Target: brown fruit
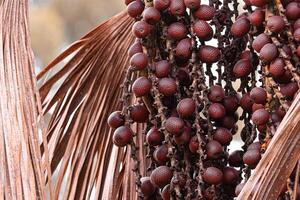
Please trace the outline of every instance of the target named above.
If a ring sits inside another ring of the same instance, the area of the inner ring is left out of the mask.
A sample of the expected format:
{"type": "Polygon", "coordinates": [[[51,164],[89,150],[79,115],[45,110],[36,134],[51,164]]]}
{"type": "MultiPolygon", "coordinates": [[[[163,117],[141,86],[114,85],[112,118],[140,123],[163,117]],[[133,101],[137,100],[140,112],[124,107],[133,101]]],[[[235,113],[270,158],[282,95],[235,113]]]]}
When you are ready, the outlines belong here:
{"type": "Polygon", "coordinates": [[[271,62],[270,65],[269,70],[270,74],[274,77],[278,77],[283,75],[285,71],[285,64],[283,59],[281,58],[277,58],[271,62]]]}
{"type": "Polygon", "coordinates": [[[148,7],[148,9],[147,7],[143,13],[143,19],[148,23],[152,25],[153,25],[160,21],[161,16],[159,11],[156,8],[152,7],[148,7]]]}
{"type": "Polygon", "coordinates": [[[121,111],[116,111],[112,113],[109,116],[107,121],[109,126],[112,128],[117,128],[123,125],[124,125],[125,121],[123,115],[122,117],[121,111]]]}
{"type": "Polygon", "coordinates": [[[179,135],[183,132],[185,123],[184,122],[183,120],[177,117],[170,117],[166,120],[165,125],[165,127],[168,132],[173,135],[179,135]]]}
{"type": "Polygon", "coordinates": [[[243,109],[249,112],[250,111],[252,110],[252,106],[254,102],[253,101],[250,96],[250,93],[247,93],[243,95],[240,101],[240,104],[243,109]]]}
{"type": "Polygon", "coordinates": [[[251,150],[255,150],[260,151],[261,147],[261,146],[260,142],[255,142],[251,144],[250,144],[247,149],[247,151],[251,150]]]}
{"type": "Polygon", "coordinates": [[[171,68],[170,63],[166,60],[162,60],[157,62],[156,61],[155,68],[155,74],[157,78],[162,78],[166,77],[170,74],[171,68]]]}
{"type": "Polygon", "coordinates": [[[174,141],[175,139],[175,143],[178,145],[181,145],[189,143],[191,135],[191,128],[186,126],[185,126],[183,131],[179,136],[175,136],[174,141]]]}
{"type": "Polygon", "coordinates": [[[151,29],[151,26],[147,23],[144,21],[139,21],[135,22],[132,28],[133,34],[138,38],[143,38],[147,37],[150,33],[151,29]]]}
{"type": "Polygon", "coordinates": [[[285,84],[280,85],[280,91],[282,94],[283,95],[288,98],[292,99],[293,98],[295,94],[298,90],[299,89],[297,83],[293,82],[289,82],[291,83],[285,84]]]}
{"type": "Polygon", "coordinates": [[[161,196],[163,200],[170,200],[170,195],[171,197],[170,190],[170,185],[166,185],[163,189],[161,193],[161,196]]]}
{"type": "Polygon", "coordinates": [[[265,19],[265,13],[262,9],[258,8],[254,10],[254,12],[250,14],[249,19],[251,24],[255,26],[261,26],[263,23],[265,19]]]}
{"type": "Polygon", "coordinates": [[[278,55],[278,50],[276,46],[272,43],[267,43],[269,44],[264,45],[262,49],[260,51],[260,58],[264,61],[270,62],[274,60],[278,55]]]}
{"type": "Polygon", "coordinates": [[[179,22],[175,22],[175,23],[170,24],[167,30],[167,34],[168,38],[170,38],[174,40],[180,40],[186,37],[187,33],[187,29],[185,25],[183,23],[179,22]]]}
{"type": "Polygon", "coordinates": [[[134,18],[138,17],[142,13],[144,9],[144,5],[142,1],[141,0],[137,0],[132,2],[127,6],[127,13],[130,17],[134,18]]]}
{"type": "Polygon", "coordinates": [[[239,167],[243,165],[243,151],[239,150],[237,150],[233,152],[229,155],[228,159],[229,165],[235,167],[239,167]]]}
{"type": "Polygon", "coordinates": [[[267,92],[265,91],[266,90],[260,87],[255,87],[251,89],[250,94],[251,100],[252,98],[254,102],[258,104],[265,104],[265,103],[267,99],[267,92]]]}
{"type": "Polygon", "coordinates": [[[171,78],[163,78],[158,81],[158,88],[159,92],[166,96],[170,96],[174,95],[177,91],[177,86],[175,80],[171,78]]]}
{"type": "Polygon", "coordinates": [[[169,160],[168,153],[168,149],[167,145],[163,145],[159,146],[154,152],[153,155],[154,160],[160,165],[165,165],[169,160]]]}
{"type": "Polygon", "coordinates": [[[246,59],[242,59],[238,61],[234,66],[233,71],[234,75],[238,78],[245,77],[247,76],[252,72],[253,68],[250,60],[246,59]]]}
{"type": "Polygon", "coordinates": [[[259,109],[257,110],[256,110],[253,114],[251,118],[254,124],[259,125],[266,124],[268,121],[270,117],[269,113],[264,109],[259,109]]]}
{"type": "Polygon", "coordinates": [[[215,11],[214,7],[207,5],[202,4],[197,10],[197,11],[194,12],[195,17],[199,18],[197,19],[208,21],[213,19],[215,12],[215,11]]]}
{"type": "Polygon", "coordinates": [[[295,31],[297,29],[300,28],[300,18],[295,21],[293,27],[295,31]]]}
{"type": "Polygon", "coordinates": [[[129,144],[133,136],[133,132],[132,132],[131,128],[124,126],[122,126],[118,128],[114,131],[113,138],[113,142],[116,146],[121,147],[123,147],[129,144]]]}
{"type": "Polygon", "coordinates": [[[203,175],[203,180],[207,183],[212,185],[216,185],[221,183],[223,178],[223,174],[222,171],[215,167],[208,167],[205,171],[203,175]]]}
{"type": "Polygon", "coordinates": [[[190,9],[194,10],[199,8],[200,6],[200,0],[184,0],[185,6],[190,9]]]}
{"type": "Polygon", "coordinates": [[[156,8],[156,9],[161,11],[167,9],[169,7],[171,0],[154,0],[153,3],[154,4],[154,8],[156,8]]]}
{"type": "Polygon", "coordinates": [[[143,51],[141,43],[138,41],[135,42],[135,43],[131,45],[128,51],[129,58],[130,56],[131,58],[134,54],[138,53],[142,53],[143,51]]]}
{"type": "Polygon", "coordinates": [[[262,7],[266,5],[269,1],[270,0],[250,0],[251,5],[258,7],[262,7]]]}
{"type": "Polygon", "coordinates": [[[285,23],[282,17],[280,16],[272,16],[268,18],[267,23],[267,28],[271,31],[275,33],[279,33],[283,31],[285,27],[285,23]]]}
{"type": "Polygon", "coordinates": [[[300,28],[299,28],[294,31],[293,36],[295,40],[295,41],[300,42],[300,28]]]}
{"type": "Polygon", "coordinates": [[[139,123],[143,123],[147,121],[149,117],[149,112],[146,107],[147,106],[140,104],[139,104],[132,106],[132,108],[130,110],[130,118],[135,122],[139,123]]]}
{"type": "Polygon", "coordinates": [[[189,59],[191,56],[191,40],[190,38],[186,38],[181,40],[180,40],[177,45],[176,47],[175,54],[178,57],[182,59],[189,59]]]}
{"type": "Polygon", "coordinates": [[[190,139],[189,146],[189,150],[193,153],[197,153],[197,152],[199,148],[199,143],[197,137],[198,136],[194,136],[190,139]]]}
{"type": "Polygon", "coordinates": [[[208,99],[212,102],[222,102],[225,97],[225,93],[224,89],[220,86],[219,85],[215,85],[211,87],[210,87],[208,95],[208,99]]]}
{"type": "Polygon", "coordinates": [[[194,32],[201,41],[210,41],[208,40],[212,39],[213,35],[213,29],[211,27],[206,21],[203,20],[199,20],[195,22],[192,27],[194,32]]]}
{"type": "Polygon", "coordinates": [[[256,110],[264,108],[265,106],[261,104],[257,104],[255,102],[252,106],[252,112],[255,112],[256,110]]]}
{"type": "Polygon", "coordinates": [[[193,99],[189,98],[184,98],[186,99],[182,99],[178,104],[176,110],[177,108],[177,113],[178,113],[180,117],[185,118],[187,118],[193,115],[195,111],[196,107],[195,102],[194,103],[193,99]]]}
{"type": "Polygon", "coordinates": [[[153,170],[150,176],[151,183],[161,188],[162,188],[166,185],[169,184],[173,176],[173,172],[171,171],[169,167],[165,166],[160,166],[153,170]]]}
{"type": "Polygon", "coordinates": [[[139,77],[139,78],[135,80],[132,86],[132,90],[133,92],[136,96],[137,97],[145,96],[145,95],[149,94],[152,87],[151,81],[148,78],[144,77],[139,77]]]}
{"type": "Polygon", "coordinates": [[[235,195],[238,196],[242,190],[245,184],[246,183],[241,183],[237,185],[235,191],[235,195]]]}
{"type": "Polygon", "coordinates": [[[257,52],[261,52],[260,51],[263,47],[264,46],[269,43],[271,43],[271,40],[269,36],[264,33],[261,33],[261,34],[257,36],[254,40],[252,44],[253,50],[254,48],[257,52]]]}
{"type": "Polygon", "coordinates": [[[146,138],[147,143],[151,146],[154,146],[159,145],[163,142],[164,138],[163,132],[162,134],[156,127],[152,127],[147,133],[146,138]]]}
{"type": "Polygon", "coordinates": [[[155,186],[151,183],[150,178],[151,177],[142,177],[140,180],[141,184],[140,188],[142,193],[143,193],[143,195],[147,196],[151,196],[155,191],[156,190],[155,186]]]}
{"type": "Polygon", "coordinates": [[[215,119],[220,119],[224,117],[226,114],[226,113],[225,109],[223,105],[219,103],[214,103],[210,105],[208,109],[208,114],[211,118],[217,120],[215,119]]]}
{"type": "Polygon", "coordinates": [[[208,45],[203,45],[201,46],[200,46],[198,54],[199,58],[202,62],[211,64],[216,62],[220,59],[221,53],[220,55],[220,50],[218,48],[208,45]]]}
{"type": "Polygon", "coordinates": [[[257,150],[246,150],[248,151],[244,154],[243,158],[243,162],[248,165],[252,167],[256,166],[260,160],[261,159],[261,155],[259,151],[257,150]]]}
{"type": "Polygon", "coordinates": [[[213,136],[213,139],[217,141],[221,144],[224,145],[228,145],[232,140],[232,135],[230,131],[228,129],[220,127],[221,128],[217,128],[213,136]]]}
{"type": "Polygon", "coordinates": [[[224,167],[223,170],[223,182],[226,184],[233,184],[237,182],[239,178],[239,173],[235,168],[231,167],[224,167]]]}
{"type": "Polygon", "coordinates": [[[130,61],[131,66],[138,70],[141,70],[147,68],[148,64],[148,58],[146,54],[142,53],[138,53],[134,54],[131,58],[130,61]]]}
{"type": "Polygon", "coordinates": [[[211,141],[207,143],[206,148],[206,153],[208,158],[211,159],[216,159],[220,157],[223,152],[223,148],[221,144],[218,141],[212,140],[211,141]]]}
{"type": "Polygon", "coordinates": [[[234,95],[229,95],[231,96],[226,96],[223,101],[223,106],[224,106],[227,113],[233,113],[237,110],[239,106],[239,102],[238,98],[234,95]]]}
{"type": "Polygon", "coordinates": [[[286,11],[285,14],[288,19],[293,20],[298,20],[296,19],[300,18],[300,3],[298,2],[293,2],[289,3],[286,7],[286,11]]]}
{"type": "Polygon", "coordinates": [[[237,37],[242,37],[246,35],[249,31],[251,27],[249,20],[245,18],[242,18],[238,19],[238,20],[234,22],[230,29],[232,34],[237,37]]]}
{"type": "Polygon", "coordinates": [[[172,0],[170,4],[170,12],[172,15],[179,16],[183,16],[185,12],[186,8],[183,0],[172,0]]]}

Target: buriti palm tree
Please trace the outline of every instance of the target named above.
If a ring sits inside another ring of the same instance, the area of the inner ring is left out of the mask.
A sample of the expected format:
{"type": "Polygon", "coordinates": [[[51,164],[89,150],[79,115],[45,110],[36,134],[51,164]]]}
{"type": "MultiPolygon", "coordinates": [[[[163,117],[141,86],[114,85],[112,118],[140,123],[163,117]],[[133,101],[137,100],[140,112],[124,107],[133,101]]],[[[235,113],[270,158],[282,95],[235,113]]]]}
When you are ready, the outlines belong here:
{"type": "Polygon", "coordinates": [[[0,199],[158,199],[162,198],[183,199],[233,199],[236,191],[239,200],[250,199],[264,200],[281,199],[297,199],[300,166],[297,162],[300,157],[300,108],[298,91],[299,79],[299,69],[298,52],[300,7],[298,2],[253,0],[245,1],[247,14],[238,14],[237,1],[210,1],[208,6],[200,5],[200,0],[158,0],[150,1],[126,1],[129,16],[123,12],[100,25],[72,45],[35,76],[33,68],[33,57],[28,29],[28,0],[0,0],[0,185],[0,199]],[[242,150],[229,155],[227,147],[236,131],[245,143],[242,150]],[[239,105],[240,123],[239,131],[235,126],[238,119],[234,113],[239,105]],[[51,110],[52,115],[48,124],[44,123],[44,114],[51,110]],[[64,66],[59,65],[67,56],[71,57],[64,66]],[[43,80],[42,86],[37,88],[37,80],[43,80]],[[44,81],[44,77],[51,71],[52,75],[44,81]],[[238,91],[230,82],[240,85],[238,91]],[[215,42],[206,44],[210,40],[215,42]]]}

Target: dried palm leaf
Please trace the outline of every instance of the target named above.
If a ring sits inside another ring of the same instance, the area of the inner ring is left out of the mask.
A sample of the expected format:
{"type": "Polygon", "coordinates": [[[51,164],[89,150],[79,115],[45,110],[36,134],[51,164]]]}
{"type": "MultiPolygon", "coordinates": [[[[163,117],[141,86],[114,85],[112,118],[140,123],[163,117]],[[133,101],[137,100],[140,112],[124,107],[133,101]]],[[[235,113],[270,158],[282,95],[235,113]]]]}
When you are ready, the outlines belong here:
{"type": "MultiPolygon", "coordinates": [[[[100,25],[66,50],[44,69],[38,76],[40,80],[51,71],[57,71],[41,86],[40,91],[43,102],[44,113],[53,111],[47,131],[52,172],[57,175],[54,194],[55,199],[62,195],[64,199],[134,199],[135,194],[134,177],[131,170],[129,149],[118,149],[112,145],[112,131],[106,123],[109,113],[120,108],[120,99],[122,91],[120,85],[124,78],[124,72],[128,64],[127,50],[133,41],[131,30],[132,20],[123,12],[100,25]],[[58,64],[74,52],[70,59],[61,69],[58,64]],[[56,83],[63,81],[57,91],[53,94],[56,83]],[[122,195],[130,195],[125,197],[122,195]]],[[[141,127],[136,127],[137,132],[141,132],[141,127]]]]}
{"type": "MultiPolygon", "coordinates": [[[[0,105],[0,155],[1,160],[0,169],[0,199],[46,199],[46,189],[45,170],[48,172],[48,178],[51,177],[50,165],[48,161],[48,151],[45,151],[44,157],[41,155],[38,129],[42,121],[37,114],[41,113],[41,104],[39,98],[33,66],[33,59],[28,30],[28,2],[25,0],[15,1],[17,0],[3,0],[0,5],[0,90],[1,94],[0,105]]],[[[46,135],[43,135],[43,146],[47,149],[46,135]]],[[[48,182],[50,187],[52,182],[48,182]]],[[[51,186],[49,192],[52,193],[51,186]]]]}

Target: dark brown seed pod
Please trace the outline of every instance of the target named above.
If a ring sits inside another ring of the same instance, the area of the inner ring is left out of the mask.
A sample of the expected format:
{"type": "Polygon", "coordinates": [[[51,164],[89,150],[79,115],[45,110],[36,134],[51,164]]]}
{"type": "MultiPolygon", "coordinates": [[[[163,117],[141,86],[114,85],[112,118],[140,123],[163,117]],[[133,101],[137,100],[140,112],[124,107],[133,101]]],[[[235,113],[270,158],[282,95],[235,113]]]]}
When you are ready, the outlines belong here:
{"type": "Polygon", "coordinates": [[[261,109],[265,107],[263,104],[258,104],[254,103],[252,106],[252,112],[254,112],[259,109],[261,109]]]}
{"type": "Polygon", "coordinates": [[[220,86],[219,85],[215,85],[211,87],[210,87],[208,95],[208,99],[212,102],[222,102],[225,97],[225,93],[224,89],[220,86]]]}
{"type": "Polygon", "coordinates": [[[248,76],[252,71],[253,69],[251,61],[247,59],[242,59],[240,60],[234,65],[233,72],[235,76],[235,77],[239,78],[248,76]]]}
{"type": "Polygon", "coordinates": [[[214,118],[214,120],[223,118],[226,114],[226,111],[223,105],[219,103],[214,103],[210,105],[208,109],[208,114],[213,120],[214,118]]]}
{"type": "Polygon", "coordinates": [[[144,21],[138,21],[136,22],[135,22],[132,28],[132,31],[134,35],[138,38],[143,38],[147,37],[150,33],[151,30],[151,26],[147,23],[144,21]]]}
{"type": "Polygon", "coordinates": [[[247,150],[243,157],[243,162],[248,165],[248,166],[253,167],[257,165],[261,158],[261,155],[259,151],[257,150],[247,150]]]}
{"type": "Polygon", "coordinates": [[[155,8],[153,7],[149,7],[145,9],[143,13],[143,19],[148,23],[152,25],[153,25],[160,21],[161,17],[161,16],[160,12],[155,8]]]}
{"type": "Polygon", "coordinates": [[[166,77],[170,74],[171,68],[170,63],[166,60],[162,60],[157,62],[156,61],[155,68],[155,76],[158,78],[162,78],[166,77]]]}
{"type": "Polygon", "coordinates": [[[144,5],[142,1],[141,0],[137,0],[132,2],[127,6],[127,13],[130,17],[135,18],[141,15],[144,9],[144,5]]]}
{"type": "Polygon", "coordinates": [[[129,144],[133,136],[133,132],[132,132],[131,128],[124,126],[122,126],[118,128],[114,131],[113,138],[113,142],[116,146],[121,147],[123,147],[129,144]]]}
{"type": "Polygon", "coordinates": [[[184,98],[186,99],[182,99],[178,104],[176,110],[177,108],[177,113],[178,113],[180,117],[185,118],[192,116],[194,113],[196,108],[195,101],[194,103],[193,99],[189,98],[184,98]]]}
{"type": "Polygon", "coordinates": [[[140,70],[145,69],[148,65],[148,58],[146,54],[142,53],[138,53],[134,54],[131,58],[130,62],[131,66],[138,70],[140,70]]]}
{"type": "Polygon", "coordinates": [[[199,58],[202,62],[211,64],[217,62],[220,58],[221,54],[219,49],[215,47],[208,45],[204,45],[200,46],[198,54],[199,58]]]}
{"type": "Polygon", "coordinates": [[[189,75],[189,71],[188,70],[184,68],[181,68],[177,70],[177,72],[176,76],[179,81],[181,85],[185,86],[189,86],[191,83],[191,79],[189,75]]]}
{"type": "Polygon", "coordinates": [[[145,105],[141,104],[136,104],[135,106],[134,104],[130,110],[130,118],[135,122],[139,123],[143,123],[147,121],[149,116],[149,111],[147,109],[145,105]]]}
{"type": "Polygon", "coordinates": [[[293,82],[289,83],[280,85],[280,91],[282,94],[283,95],[288,98],[293,98],[295,94],[298,90],[299,89],[297,84],[296,82],[293,82]]]}
{"type": "Polygon", "coordinates": [[[208,158],[211,159],[215,159],[219,158],[222,154],[223,152],[223,148],[221,144],[218,141],[212,140],[211,141],[207,143],[206,148],[206,153],[208,158]]]}
{"type": "Polygon", "coordinates": [[[229,95],[231,96],[226,96],[223,101],[223,106],[224,106],[227,113],[233,113],[237,110],[239,106],[239,102],[238,98],[234,95],[229,95]]]}
{"type": "Polygon", "coordinates": [[[160,166],[153,170],[150,176],[151,183],[159,187],[160,188],[162,188],[168,184],[169,184],[173,176],[173,173],[169,167],[165,166],[160,166]]]}
{"type": "Polygon", "coordinates": [[[190,140],[189,145],[189,150],[193,153],[197,153],[197,152],[199,148],[199,144],[197,136],[193,136],[190,140]]]}
{"type": "Polygon", "coordinates": [[[177,91],[177,86],[175,80],[171,78],[163,78],[159,80],[158,84],[158,88],[159,92],[166,96],[170,96],[175,94],[177,91]]]}
{"type": "Polygon", "coordinates": [[[288,19],[293,20],[298,20],[296,19],[300,18],[300,3],[298,2],[293,2],[289,3],[286,7],[286,11],[285,14],[288,19]]]}
{"type": "Polygon", "coordinates": [[[249,31],[251,27],[249,20],[245,18],[242,18],[238,19],[238,20],[234,22],[230,29],[232,34],[237,37],[242,37],[246,35],[249,31]]]}
{"type": "Polygon", "coordinates": [[[151,196],[155,191],[156,190],[155,186],[151,183],[150,178],[151,177],[142,177],[140,180],[141,184],[140,189],[141,187],[141,193],[142,191],[143,195],[147,196],[151,196]]]}
{"type": "Polygon", "coordinates": [[[228,129],[220,127],[221,128],[217,128],[213,136],[213,139],[217,141],[221,144],[224,145],[228,145],[232,140],[232,135],[230,131],[228,129]]]}
{"type": "Polygon", "coordinates": [[[170,4],[171,0],[155,0],[153,1],[154,7],[155,8],[160,11],[162,11],[168,8],[170,4]]]}
{"type": "Polygon", "coordinates": [[[231,167],[224,167],[223,170],[223,182],[226,184],[233,184],[237,182],[239,178],[239,173],[235,168],[231,167]]]}
{"type": "Polygon", "coordinates": [[[266,5],[269,1],[270,0],[250,0],[251,5],[258,7],[262,7],[266,5]]]}
{"type": "Polygon", "coordinates": [[[245,184],[246,183],[241,183],[237,185],[235,189],[235,195],[238,196],[242,190],[245,184]]]}
{"type": "Polygon", "coordinates": [[[295,41],[300,42],[300,28],[299,28],[294,31],[293,36],[295,40],[295,41]]]}
{"type": "Polygon", "coordinates": [[[281,58],[276,58],[275,60],[270,63],[269,71],[272,76],[274,77],[278,77],[283,75],[285,71],[285,63],[283,59],[281,58]]]}
{"type": "Polygon", "coordinates": [[[229,165],[235,167],[239,167],[243,165],[243,151],[239,150],[237,150],[233,152],[229,155],[228,159],[229,165]]]}
{"type": "Polygon", "coordinates": [[[185,25],[183,23],[179,22],[176,22],[172,23],[172,24],[168,26],[167,33],[168,38],[170,38],[174,40],[180,40],[186,37],[187,33],[187,29],[185,25]]]}
{"type": "Polygon", "coordinates": [[[189,143],[191,135],[191,128],[186,126],[185,126],[183,131],[179,136],[175,136],[174,141],[175,139],[175,143],[178,145],[181,145],[189,143]]]}
{"type": "Polygon", "coordinates": [[[274,60],[278,55],[278,50],[275,44],[271,43],[267,43],[269,44],[264,45],[262,49],[260,51],[260,59],[264,61],[270,62],[274,60]]]}
{"type": "Polygon", "coordinates": [[[265,91],[266,90],[260,87],[255,87],[253,88],[252,88],[250,92],[250,96],[253,100],[255,103],[260,104],[265,104],[267,97],[267,92],[265,91]]]}
{"type": "Polygon", "coordinates": [[[252,118],[251,118],[254,124],[259,125],[266,124],[268,121],[270,117],[269,112],[264,109],[261,109],[257,110],[253,113],[252,118]]]}
{"type": "Polygon", "coordinates": [[[162,134],[156,127],[152,127],[147,133],[146,138],[147,143],[151,146],[154,146],[159,145],[163,142],[164,138],[163,132],[162,134]]]}
{"type": "Polygon", "coordinates": [[[161,196],[163,200],[170,200],[171,198],[170,187],[169,183],[168,185],[166,185],[163,189],[161,193],[161,196]]]}
{"type": "Polygon", "coordinates": [[[159,146],[154,152],[153,155],[154,160],[160,165],[165,165],[169,160],[168,153],[168,149],[167,145],[163,145],[159,146]]]}
{"type": "Polygon", "coordinates": [[[213,29],[211,27],[206,21],[202,20],[199,20],[195,22],[192,27],[194,32],[201,41],[207,41],[211,39],[212,39],[213,35],[213,29]]]}
{"type": "Polygon", "coordinates": [[[107,121],[109,126],[112,128],[117,128],[123,125],[124,125],[125,122],[124,117],[123,115],[122,117],[121,111],[116,111],[112,113],[109,116],[107,121]]]}
{"type": "Polygon", "coordinates": [[[178,42],[177,47],[176,45],[175,55],[180,58],[185,59],[189,59],[191,56],[191,39],[189,38],[185,38],[178,42]]]}
{"type": "Polygon", "coordinates": [[[260,51],[266,44],[271,43],[271,40],[269,36],[264,33],[261,33],[261,34],[257,36],[254,40],[252,44],[253,50],[254,48],[257,52],[261,52],[260,51]]]}
{"type": "Polygon", "coordinates": [[[183,132],[185,123],[184,122],[183,120],[177,117],[170,117],[166,120],[165,125],[165,127],[168,132],[173,135],[179,135],[183,132]]]}
{"type": "Polygon", "coordinates": [[[260,142],[255,142],[251,144],[250,144],[247,149],[247,151],[251,150],[255,150],[260,151],[261,147],[261,146],[260,142]]]}
{"type": "Polygon", "coordinates": [[[186,10],[186,8],[183,0],[172,0],[170,4],[170,12],[172,15],[179,16],[183,16],[186,10]]]}
{"type": "Polygon", "coordinates": [[[285,27],[285,23],[282,17],[280,16],[272,16],[268,18],[267,23],[267,28],[271,31],[275,33],[279,33],[283,31],[285,27]]]}
{"type": "Polygon", "coordinates": [[[221,183],[223,179],[223,174],[221,170],[215,167],[208,167],[205,171],[203,175],[203,180],[207,183],[213,185],[217,185],[221,183]]]}
{"type": "Polygon", "coordinates": [[[252,110],[252,106],[254,102],[253,101],[250,96],[250,93],[247,93],[243,95],[240,101],[240,104],[242,108],[246,111],[248,111],[248,112],[252,110]]]}
{"type": "Polygon", "coordinates": [[[129,58],[130,57],[131,57],[137,53],[142,53],[143,51],[141,43],[138,41],[135,42],[135,43],[131,45],[128,51],[129,58]]]}
{"type": "Polygon", "coordinates": [[[213,19],[215,12],[215,11],[214,7],[207,5],[202,4],[197,10],[197,11],[194,12],[195,17],[201,20],[203,20],[208,21],[213,19]]]}
{"type": "Polygon", "coordinates": [[[265,13],[262,9],[258,8],[254,10],[254,12],[250,14],[249,19],[251,24],[255,26],[261,26],[263,23],[265,19],[265,13]]]}
{"type": "Polygon", "coordinates": [[[151,81],[148,78],[144,77],[139,77],[139,78],[135,80],[132,86],[132,90],[136,97],[139,97],[144,96],[150,93],[150,91],[152,87],[151,81]]]}
{"type": "Polygon", "coordinates": [[[200,6],[200,0],[184,0],[185,5],[187,8],[195,10],[199,8],[200,6]]]}

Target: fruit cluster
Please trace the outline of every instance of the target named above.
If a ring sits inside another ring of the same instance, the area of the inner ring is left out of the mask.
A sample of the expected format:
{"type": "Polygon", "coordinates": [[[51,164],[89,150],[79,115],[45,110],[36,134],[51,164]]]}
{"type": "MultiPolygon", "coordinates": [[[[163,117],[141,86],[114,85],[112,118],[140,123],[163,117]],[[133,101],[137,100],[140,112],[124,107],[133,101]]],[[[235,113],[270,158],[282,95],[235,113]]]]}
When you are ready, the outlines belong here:
{"type": "MultiPolygon", "coordinates": [[[[238,195],[254,168],[259,162],[271,139],[298,91],[300,82],[299,76],[300,36],[300,3],[292,0],[245,0],[244,13],[239,14],[237,0],[210,0],[208,5],[201,4],[200,0],[125,0],[128,15],[135,20],[132,31],[136,39],[128,51],[130,62],[123,85],[122,110],[113,112],[108,119],[109,126],[114,129],[113,142],[118,147],[130,146],[131,156],[135,162],[133,169],[136,174],[138,196],[142,199],[232,199],[238,195]],[[146,155],[148,167],[146,174],[140,169],[137,154],[140,150],[146,155]],[[238,132],[244,144],[237,150],[228,148],[234,136],[238,132]],[[146,131],[135,133],[132,129],[140,123],[146,131]],[[145,146],[138,146],[137,140],[144,142],[145,146]]],[[[288,196],[288,188],[282,191],[282,198],[288,196]]],[[[297,183],[289,182],[290,187],[297,183]]]]}

